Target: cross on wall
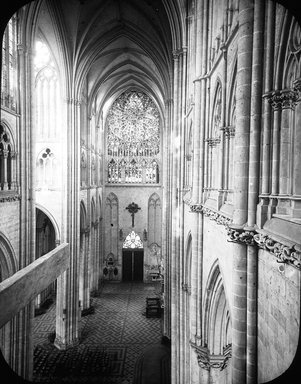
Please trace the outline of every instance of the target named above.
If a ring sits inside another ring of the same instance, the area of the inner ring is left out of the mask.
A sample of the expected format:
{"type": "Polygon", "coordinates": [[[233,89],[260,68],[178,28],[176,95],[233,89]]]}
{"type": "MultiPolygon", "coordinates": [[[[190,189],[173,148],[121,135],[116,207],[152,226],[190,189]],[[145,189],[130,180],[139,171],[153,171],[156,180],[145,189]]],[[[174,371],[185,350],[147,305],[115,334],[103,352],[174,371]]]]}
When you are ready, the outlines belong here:
{"type": "Polygon", "coordinates": [[[125,208],[129,211],[130,215],[131,213],[132,221],[132,227],[134,227],[134,216],[138,211],[139,210],[141,209],[136,203],[132,202],[132,203],[128,205],[129,206],[125,208]]]}

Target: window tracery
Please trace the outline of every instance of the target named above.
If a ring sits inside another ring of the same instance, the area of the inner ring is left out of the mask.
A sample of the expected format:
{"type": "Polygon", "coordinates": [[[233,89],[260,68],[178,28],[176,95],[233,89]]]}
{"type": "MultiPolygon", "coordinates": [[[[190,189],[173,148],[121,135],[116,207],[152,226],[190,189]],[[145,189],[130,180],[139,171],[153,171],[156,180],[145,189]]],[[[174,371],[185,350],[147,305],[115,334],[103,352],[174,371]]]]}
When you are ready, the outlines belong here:
{"type": "Polygon", "coordinates": [[[37,183],[38,187],[42,187],[46,188],[56,184],[57,159],[56,158],[54,154],[50,148],[47,148],[39,153],[37,160],[37,183]]]}
{"type": "Polygon", "coordinates": [[[1,105],[16,111],[17,81],[17,22],[16,15],[13,15],[9,21],[4,33],[3,37],[2,46],[2,60],[1,83],[1,105]]]}
{"type": "Polygon", "coordinates": [[[123,244],[123,248],[129,248],[133,249],[138,248],[143,248],[143,244],[140,238],[140,236],[133,231],[126,237],[126,238],[123,244]]]}
{"type": "Polygon", "coordinates": [[[55,138],[57,134],[57,128],[60,124],[60,95],[59,82],[57,70],[49,49],[45,43],[39,40],[35,44],[34,71],[35,75],[36,105],[37,105],[36,112],[37,134],[43,138],[55,138]]]}
{"type": "Polygon", "coordinates": [[[153,101],[143,92],[131,91],[127,91],[122,94],[113,104],[109,112],[107,120],[107,181],[110,183],[159,183],[160,123],[160,119],[159,112],[153,101]]]}

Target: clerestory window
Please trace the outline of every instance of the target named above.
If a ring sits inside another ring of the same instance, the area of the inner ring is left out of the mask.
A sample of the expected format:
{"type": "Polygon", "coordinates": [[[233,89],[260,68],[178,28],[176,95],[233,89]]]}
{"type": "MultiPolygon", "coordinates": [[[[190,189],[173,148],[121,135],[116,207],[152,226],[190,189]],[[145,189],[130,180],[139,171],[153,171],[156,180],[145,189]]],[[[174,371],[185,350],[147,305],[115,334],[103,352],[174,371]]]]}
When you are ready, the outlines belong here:
{"type": "Polygon", "coordinates": [[[17,30],[17,26],[16,15],[14,15],[9,21],[4,33],[3,37],[2,46],[2,60],[1,83],[1,105],[10,109],[16,111],[17,82],[17,36],[16,32],[17,30]]]}
{"type": "Polygon", "coordinates": [[[106,124],[107,140],[107,183],[143,183],[154,184],[159,183],[160,177],[160,117],[158,109],[152,100],[145,93],[136,91],[126,91],[116,99],[109,111],[106,124]]]}

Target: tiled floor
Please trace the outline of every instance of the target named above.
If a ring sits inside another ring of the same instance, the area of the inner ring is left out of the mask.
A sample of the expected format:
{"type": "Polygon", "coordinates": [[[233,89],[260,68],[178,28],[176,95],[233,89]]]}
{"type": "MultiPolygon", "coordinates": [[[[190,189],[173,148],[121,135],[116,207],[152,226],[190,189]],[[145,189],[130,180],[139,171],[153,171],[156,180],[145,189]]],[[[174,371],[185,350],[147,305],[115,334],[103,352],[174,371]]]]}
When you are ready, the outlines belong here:
{"type": "Polygon", "coordinates": [[[68,383],[72,382],[81,383],[132,384],[134,366],[137,359],[144,349],[150,346],[160,344],[161,338],[161,320],[157,318],[145,318],[145,307],[146,297],[154,297],[159,294],[160,284],[126,283],[106,283],[102,289],[100,295],[92,298],[92,305],[95,309],[95,313],[83,317],[81,321],[81,342],[79,346],[66,351],[59,351],[49,342],[48,337],[50,333],[55,331],[55,305],[51,307],[46,314],[37,316],[34,321],[34,344],[35,348],[34,367],[34,381],[42,383],[68,383]]]}

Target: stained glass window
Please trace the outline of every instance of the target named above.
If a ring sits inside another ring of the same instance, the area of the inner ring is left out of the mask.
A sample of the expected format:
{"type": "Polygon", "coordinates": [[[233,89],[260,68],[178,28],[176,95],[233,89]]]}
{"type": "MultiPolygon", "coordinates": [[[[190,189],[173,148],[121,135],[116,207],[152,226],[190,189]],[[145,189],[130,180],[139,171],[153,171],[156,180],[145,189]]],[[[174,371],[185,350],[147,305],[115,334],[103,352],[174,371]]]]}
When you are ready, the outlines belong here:
{"type": "Polygon", "coordinates": [[[139,236],[133,230],[126,238],[123,244],[123,248],[130,248],[134,249],[135,248],[143,248],[143,244],[139,236]]]}
{"type": "Polygon", "coordinates": [[[159,111],[153,101],[144,92],[130,91],[126,91],[115,101],[109,111],[106,124],[107,134],[107,182],[112,183],[159,183],[160,123],[159,111]]]}

